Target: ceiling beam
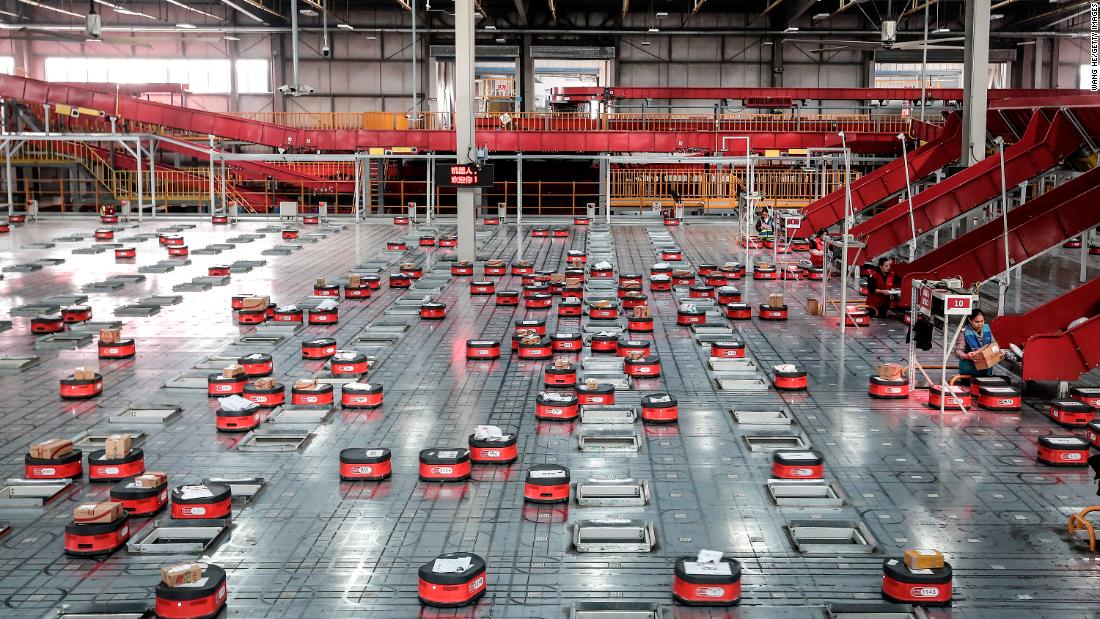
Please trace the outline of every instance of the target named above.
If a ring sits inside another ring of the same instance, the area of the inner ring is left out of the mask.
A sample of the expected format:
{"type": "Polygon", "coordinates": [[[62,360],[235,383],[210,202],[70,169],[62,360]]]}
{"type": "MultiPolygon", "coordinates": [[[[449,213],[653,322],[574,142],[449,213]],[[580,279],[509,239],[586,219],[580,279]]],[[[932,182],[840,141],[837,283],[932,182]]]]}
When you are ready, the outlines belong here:
{"type": "Polygon", "coordinates": [[[526,8],[526,0],[514,0],[515,6],[520,23],[523,27],[528,25],[528,20],[526,8]]]}
{"type": "Polygon", "coordinates": [[[622,17],[625,17],[629,10],[629,6],[630,0],[622,0],[622,4],[621,13],[622,17]]]}
{"type": "Polygon", "coordinates": [[[278,18],[283,19],[282,15],[268,8],[261,3],[254,0],[221,0],[222,3],[256,21],[262,23],[267,23],[259,15],[245,8],[247,6],[267,13],[278,18]]]}
{"type": "Polygon", "coordinates": [[[702,7],[705,4],[706,0],[694,0],[693,8],[692,10],[692,14],[697,13],[702,7]]]}
{"type": "Polygon", "coordinates": [[[555,21],[557,20],[556,9],[555,5],[554,0],[548,0],[548,6],[552,17],[555,21]]]}
{"type": "Polygon", "coordinates": [[[764,10],[760,15],[762,16],[766,15],[781,4],[783,0],[773,0],[764,10]]]}

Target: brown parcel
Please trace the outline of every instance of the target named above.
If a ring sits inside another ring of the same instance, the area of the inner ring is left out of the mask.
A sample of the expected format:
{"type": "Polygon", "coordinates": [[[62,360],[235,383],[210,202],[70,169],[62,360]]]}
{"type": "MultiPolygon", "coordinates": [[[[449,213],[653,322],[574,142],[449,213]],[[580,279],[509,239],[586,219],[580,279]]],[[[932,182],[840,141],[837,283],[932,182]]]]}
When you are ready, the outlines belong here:
{"type": "Polygon", "coordinates": [[[232,364],[227,366],[223,370],[223,377],[230,378],[234,378],[245,375],[244,369],[242,365],[236,364],[232,364]]]}
{"type": "Polygon", "coordinates": [[[78,505],[73,512],[74,523],[81,524],[106,523],[113,522],[122,516],[124,512],[122,504],[117,502],[103,502],[101,503],[89,503],[78,505]]]}
{"type": "Polygon", "coordinates": [[[362,283],[361,276],[356,274],[349,275],[348,286],[352,288],[356,288],[360,287],[362,283]]]}
{"type": "Polygon", "coordinates": [[[76,380],[94,380],[96,376],[95,370],[84,366],[74,368],[73,378],[76,380]]]}
{"type": "Polygon", "coordinates": [[[294,389],[305,390],[311,390],[316,389],[318,385],[316,380],[312,379],[300,379],[295,382],[293,386],[294,389]]]}
{"type": "Polygon", "coordinates": [[[242,309],[248,310],[265,309],[270,305],[270,298],[266,296],[251,296],[242,299],[242,309]]]}
{"type": "Polygon", "coordinates": [[[887,363],[885,364],[880,364],[877,369],[877,375],[884,380],[896,380],[901,378],[904,371],[904,369],[901,365],[892,363],[887,363]]]}
{"type": "Polygon", "coordinates": [[[136,477],[135,482],[138,487],[145,488],[157,488],[167,483],[167,473],[161,472],[147,472],[136,477]]]}
{"type": "Polygon", "coordinates": [[[47,459],[55,459],[67,455],[73,451],[73,444],[71,440],[63,439],[51,439],[40,443],[33,444],[30,449],[30,455],[32,458],[47,459]]]}
{"type": "Polygon", "coordinates": [[[904,563],[912,570],[938,569],[944,567],[944,556],[940,551],[932,549],[910,549],[905,551],[904,556],[904,563]]]}
{"type": "Polygon", "coordinates": [[[105,454],[108,459],[119,459],[124,458],[130,453],[132,445],[130,435],[126,434],[113,434],[108,437],[105,442],[105,454]]]}
{"type": "Polygon", "coordinates": [[[275,387],[275,379],[270,377],[263,377],[261,378],[257,378],[253,383],[254,387],[258,389],[270,389],[275,387]]]}
{"type": "Polygon", "coordinates": [[[809,298],[806,302],[806,310],[807,315],[821,315],[821,305],[819,300],[815,298],[809,298]]]}
{"type": "Polygon", "coordinates": [[[176,587],[184,584],[196,582],[202,578],[205,565],[198,563],[183,563],[163,567],[160,569],[162,582],[167,586],[172,587],[176,587]]]}
{"type": "Polygon", "coordinates": [[[979,370],[984,370],[994,367],[1002,361],[1004,356],[1003,352],[995,341],[975,351],[978,353],[976,357],[973,361],[975,366],[979,370]]]}
{"type": "Polygon", "coordinates": [[[637,306],[633,308],[633,318],[646,318],[650,317],[650,311],[648,306],[637,306]]]}
{"type": "Polygon", "coordinates": [[[326,279],[322,277],[323,278],[317,278],[315,282],[315,286],[319,287],[323,287],[326,286],[326,279]]]}
{"type": "Polygon", "coordinates": [[[99,333],[99,342],[105,344],[113,344],[118,342],[121,338],[121,329],[102,329],[99,333]]]}
{"type": "Polygon", "coordinates": [[[768,307],[776,308],[784,306],[784,295],[780,293],[774,293],[768,295],[768,307]]]}

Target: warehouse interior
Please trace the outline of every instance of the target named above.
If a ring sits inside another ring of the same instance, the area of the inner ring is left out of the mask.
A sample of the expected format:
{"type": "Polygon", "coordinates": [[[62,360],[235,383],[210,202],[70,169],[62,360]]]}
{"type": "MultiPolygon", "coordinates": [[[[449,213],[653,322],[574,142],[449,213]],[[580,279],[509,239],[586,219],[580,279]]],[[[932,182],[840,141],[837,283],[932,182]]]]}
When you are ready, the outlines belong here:
{"type": "Polygon", "coordinates": [[[1100,12],[1080,0],[196,0],[0,0],[0,595],[4,617],[73,619],[329,617],[591,619],[1068,619],[1096,617],[1100,468],[1100,12]]]}

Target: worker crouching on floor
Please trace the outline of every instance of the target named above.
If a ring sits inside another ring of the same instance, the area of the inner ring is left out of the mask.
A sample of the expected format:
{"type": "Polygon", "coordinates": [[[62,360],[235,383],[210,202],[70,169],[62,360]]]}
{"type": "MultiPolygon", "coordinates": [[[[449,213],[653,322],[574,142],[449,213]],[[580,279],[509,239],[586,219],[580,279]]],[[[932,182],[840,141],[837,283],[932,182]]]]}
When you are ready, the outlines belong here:
{"type": "Polygon", "coordinates": [[[978,370],[974,361],[980,354],[978,350],[992,343],[993,337],[990,328],[987,324],[983,312],[979,309],[975,309],[970,315],[968,321],[956,343],[955,355],[959,361],[959,374],[976,377],[992,376],[992,368],[978,370]]]}
{"type": "Polygon", "coordinates": [[[893,270],[894,260],[888,257],[879,258],[877,267],[872,267],[868,275],[868,289],[866,301],[867,306],[874,308],[876,317],[884,318],[889,310],[898,307],[901,279],[893,270]]]}

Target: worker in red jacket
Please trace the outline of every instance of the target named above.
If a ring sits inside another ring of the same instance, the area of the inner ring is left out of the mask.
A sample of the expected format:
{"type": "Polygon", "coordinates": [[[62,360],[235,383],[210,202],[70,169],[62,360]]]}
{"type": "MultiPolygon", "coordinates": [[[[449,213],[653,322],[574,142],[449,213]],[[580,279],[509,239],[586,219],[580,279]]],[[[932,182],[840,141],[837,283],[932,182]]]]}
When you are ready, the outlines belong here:
{"type": "Polygon", "coordinates": [[[868,278],[868,289],[866,304],[875,309],[876,316],[885,317],[888,310],[896,305],[897,292],[900,287],[901,279],[892,269],[894,261],[888,257],[879,258],[877,267],[871,269],[868,278]]]}

